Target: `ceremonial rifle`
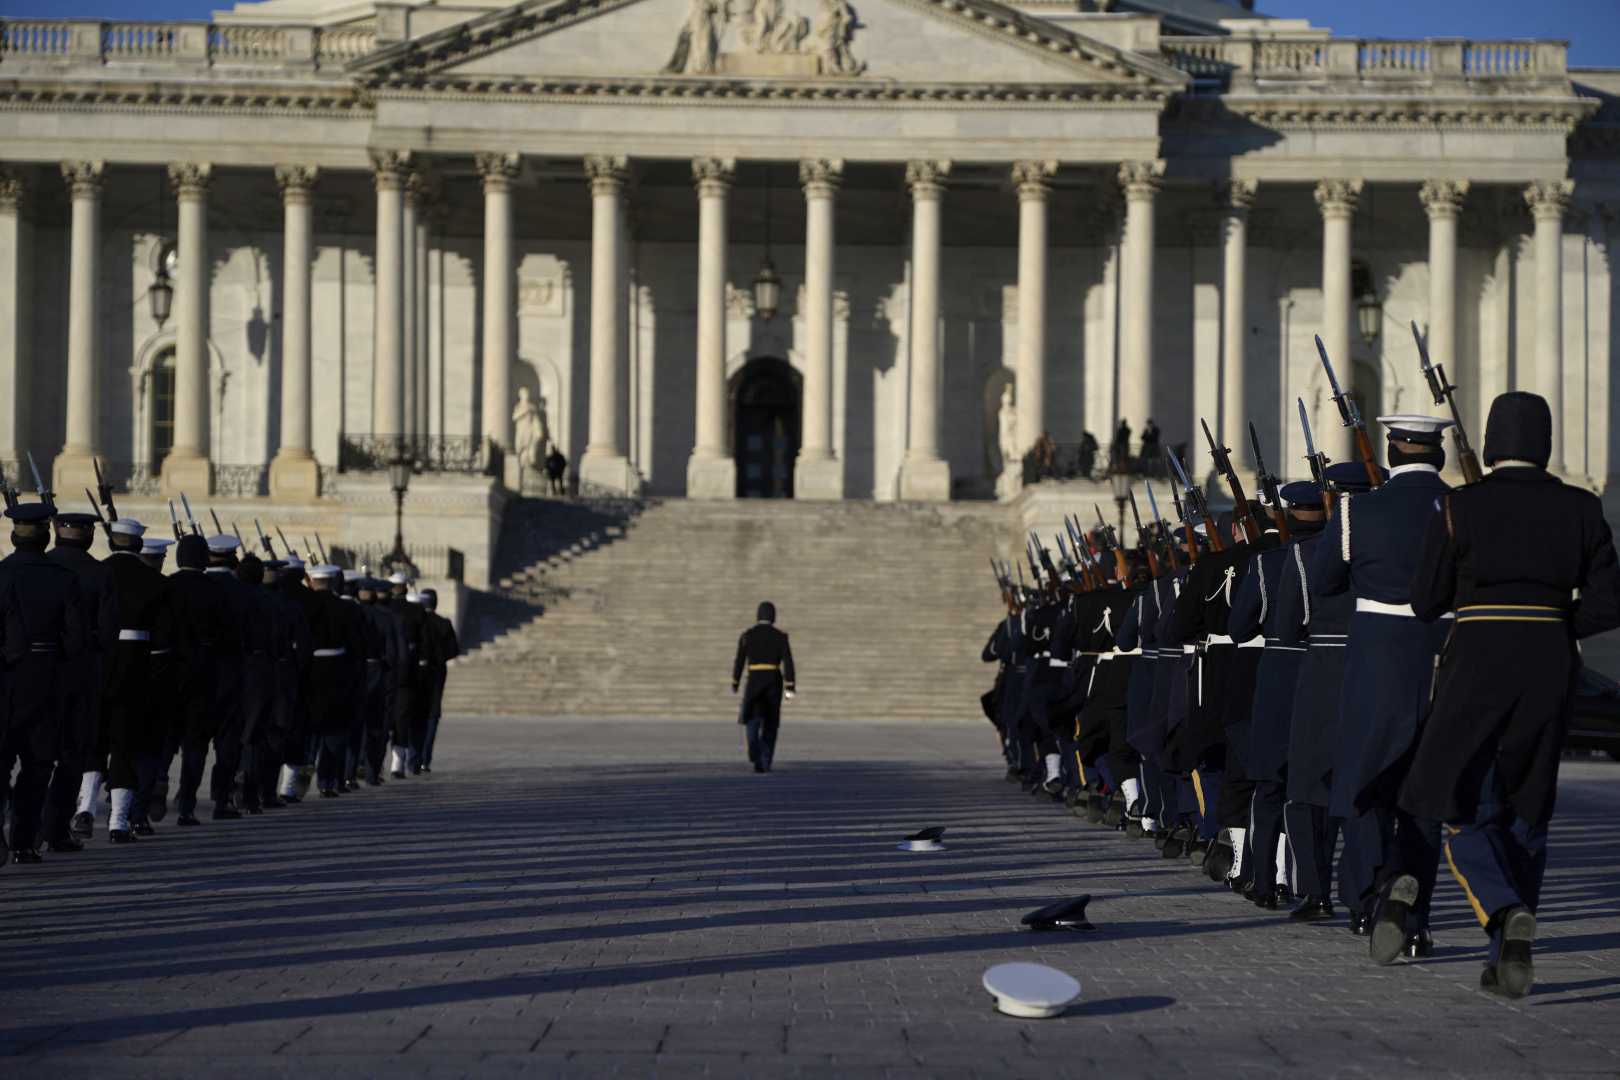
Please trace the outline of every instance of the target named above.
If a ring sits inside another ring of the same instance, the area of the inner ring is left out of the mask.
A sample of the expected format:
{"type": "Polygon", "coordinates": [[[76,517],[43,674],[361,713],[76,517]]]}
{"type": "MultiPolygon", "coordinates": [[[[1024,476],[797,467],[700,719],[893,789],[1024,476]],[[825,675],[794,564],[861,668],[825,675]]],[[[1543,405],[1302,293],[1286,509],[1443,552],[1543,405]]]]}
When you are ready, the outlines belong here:
{"type": "Polygon", "coordinates": [[[201,535],[201,530],[190,507],[188,497],[182,492],[180,496],[182,507],[185,513],[186,519],[193,535],[201,535]]]}
{"type": "Polygon", "coordinates": [[[116,522],[119,516],[113,501],[112,486],[105,479],[99,465],[99,460],[93,456],[92,460],[97,482],[97,490],[101,504],[106,508],[108,517],[112,521],[116,522]]]}
{"type": "Polygon", "coordinates": [[[27,460],[36,486],[36,491],[41,503],[46,506],[53,516],[56,511],[56,506],[54,500],[54,493],[44,484],[39,471],[30,451],[26,451],[27,460]]]}
{"type": "Polygon", "coordinates": [[[1061,578],[1046,548],[1041,543],[1036,533],[1032,530],[1030,534],[1030,543],[1033,551],[1038,558],[1041,566],[1047,574],[1051,587],[1055,593],[1062,592],[1062,583],[1061,578]]]}
{"type": "Polygon", "coordinates": [[[250,553],[250,549],[243,538],[238,525],[233,520],[232,531],[236,537],[244,555],[250,553]]]}
{"type": "Polygon", "coordinates": [[[304,544],[305,554],[309,562],[313,564],[317,562],[324,562],[324,559],[317,560],[316,550],[310,543],[308,536],[304,534],[301,538],[304,544]]]}
{"type": "Polygon", "coordinates": [[[168,507],[171,519],[171,525],[177,543],[182,537],[182,532],[179,519],[175,509],[174,502],[171,498],[168,502],[168,507]]]}
{"type": "Polygon", "coordinates": [[[1328,459],[1325,453],[1318,451],[1315,445],[1306,407],[1302,398],[1296,398],[1297,404],[1307,450],[1306,459],[1313,477],[1321,488],[1324,513],[1332,516],[1334,493],[1329,483],[1326,473],[1328,459]]]}
{"type": "Polygon", "coordinates": [[[1074,523],[1068,515],[1064,515],[1063,520],[1064,527],[1076,557],[1081,569],[1082,579],[1088,587],[1095,587],[1095,579],[1088,551],[1081,534],[1074,523]]]}
{"type": "MultiPolygon", "coordinates": [[[[1202,491],[1193,484],[1184,466],[1176,456],[1167,450],[1167,456],[1178,480],[1185,489],[1186,507],[1188,515],[1195,514],[1203,520],[1212,550],[1218,552],[1225,550],[1225,544],[1202,491]]],[[[1189,534],[1189,550],[1196,549],[1196,541],[1192,534],[1193,524],[1189,518],[1187,523],[1189,534]]]]}
{"type": "Polygon", "coordinates": [[[1352,429],[1355,446],[1367,472],[1370,485],[1375,488],[1381,485],[1382,479],[1365,423],[1354,400],[1341,388],[1321,338],[1318,334],[1314,339],[1318,353],[1333,392],[1332,397],[1340,413],[1343,426],[1352,429]]]}
{"type": "MultiPolygon", "coordinates": [[[[1189,567],[1195,565],[1198,557],[1198,548],[1196,536],[1193,531],[1192,524],[1188,518],[1176,485],[1172,482],[1171,491],[1173,504],[1177,519],[1187,538],[1187,550],[1189,567]]],[[[1171,551],[1175,550],[1174,530],[1172,530],[1171,541],[1171,551]]],[[[1166,450],[1167,460],[1169,455],[1166,450]]]]}
{"type": "Polygon", "coordinates": [[[0,468],[0,496],[3,496],[5,505],[8,510],[16,507],[19,503],[17,490],[11,486],[5,477],[3,468],[0,468]]]}
{"type": "Polygon", "coordinates": [[[218,517],[216,512],[211,508],[209,512],[211,517],[212,522],[215,528],[215,535],[220,536],[224,535],[224,530],[218,517]]]}
{"type": "Polygon", "coordinates": [[[1468,439],[1453,392],[1458,388],[1448,382],[1442,363],[1431,364],[1425,337],[1419,330],[1414,320],[1411,327],[1419,354],[1421,367],[1436,405],[1448,404],[1454,422],[1453,433],[1457,447],[1459,466],[1467,483],[1473,483],[1483,478],[1480,462],[1468,439]]]}
{"type": "MultiPolygon", "coordinates": [[[[1150,511],[1154,520],[1154,528],[1165,532],[1165,522],[1158,508],[1150,480],[1144,482],[1150,505],[1150,511]]],[[[1166,549],[1172,573],[1179,572],[1179,558],[1176,549],[1173,535],[1167,535],[1163,538],[1167,541],[1166,549]]]]}
{"type": "Polygon", "coordinates": [[[330,561],[323,543],[317,531],[314,535],[319,554],[323,563],[330,565],[330,561]]]}
{"type": "Polygon", "coordinates": [[[268,537],[264,532],[258,519],[254,518],[254,526],[261,545],[271,560],[277,558],[274,547],[268,537]]]}
{"type": "Polygon", "coordinates": [[[1239,478],[1231,463],[1230,450],[1216,442],[1205,420],[1200,417],[1200,423],[1212,456],[1216,470],[1225,478],[1234,501],[1234,511],[1242,525],[1249,543],[1255,543],[1263,532],[1255,519],[1239,478]]]}
{"type": "Polygon", "coordinates": [[[275,526],[276,533],[289,557],[294,556],[296,552],[293,546],[287,540],[279,525],[275,526]]]}
{"type": "Polygon", "coordinates": [[[1266,469],[1259,438],[1254,424],[1251,420],[1248,426],[1257,469],[1257,482],[1267,503],[1271,506],[1280,541],[1286,543],[1292,538],[1287,522],[1287,515],[1281,501],[1278,478],[1266,469]]]}
{"type": "Polygon", "coordinates": [[[1143,525],[1133,490],[1128,492],[1132,514],[1138,537],[1138,545],[1143,554],[1150,576],[1155,578],[1159,576],[1159,567],[1157,558],[1147,532],[1143,525]]]}
{"type": "Polygon", "coordinates": [[[1117,529],[1108,523],[1098,504],[1094,503],[1094,508],[1099,521],[1099,531],[1105,551],[1110,551],[1114,554],[1116,580],[1122,583],[1127,582],[1129,577],[1128,568],[1124,547],[1118,535],[1117,529]]]}
{"type": "Polygon", "coordinates": [[[110,547],[113,533],[109,522],[102,514],[100,508],[97,504],[96,500],[87,487],[85,493],[90,503],[92,511],[103,528],[107,537],[110,547]]]}

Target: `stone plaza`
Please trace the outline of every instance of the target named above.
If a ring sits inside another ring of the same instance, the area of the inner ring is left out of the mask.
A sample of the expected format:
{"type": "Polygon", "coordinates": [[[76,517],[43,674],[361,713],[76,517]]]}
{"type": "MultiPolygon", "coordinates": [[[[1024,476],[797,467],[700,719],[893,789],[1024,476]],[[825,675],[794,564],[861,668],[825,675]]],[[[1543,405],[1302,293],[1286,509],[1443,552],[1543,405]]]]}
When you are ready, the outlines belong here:
{"type": "Polygon", "coordinates": [[[1375,969],[1342,923],[1296,927],[1213,886],[1199,872],[1003,784],[994,739],[986,724],[796,723],[789,708],[776,772],[749,773],[720,698],[712,721],[664,721],[626,752],[630,725],[560,719],[446,720],[432,777],[277,811],[273,817],[161,833],[136,849],[105,847],[0,872],[0,1054],[13,1077],[666,1075],[965,1076],[1613,1076],[1620,1067],[1620,936],[1611,860],[1620,808],[1612,762],[1567,762],[1552,842],[1534,995],[1513,1004],[1475,990],[1484,941],[1458,887],[1442,873],[1432,961],[1375,969]],[[1031,959],[1071,971],[1084,986],[1080,1003],[1059,1019],[1025,1022],[996,1014],[978,981],[988,965],[1031,959]],[[1094,933],[1036,935],[1018,927],[1024,911],[1089,892],[1094,933]],[[907,856],[894,843],[923,825],[947,826],[945,853],[907,856]]]}

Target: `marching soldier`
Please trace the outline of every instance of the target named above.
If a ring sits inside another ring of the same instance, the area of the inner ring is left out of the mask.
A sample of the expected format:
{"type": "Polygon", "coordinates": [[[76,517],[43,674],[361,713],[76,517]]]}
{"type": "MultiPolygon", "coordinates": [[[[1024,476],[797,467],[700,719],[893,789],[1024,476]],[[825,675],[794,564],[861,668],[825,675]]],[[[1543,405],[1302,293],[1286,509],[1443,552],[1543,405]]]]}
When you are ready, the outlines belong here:
{"type": "Polygon", "coordinates": [[[13,863],[38,863],[37,842],[53,766],[62,762],[68,749],[66,728],[75,718],[68,710],[67,684],[73,679],[73,669],[86,649],[83,610],[76,574],[46,557],[52,511],[46,503],[17,504],[4,512],[13,524],[13,553],[0,562],[0,617],[3,621],[3,653],[9,714],[0,755],[0,776],[10,777],[14,764],[19,770],[11,792],[11,856],[13,863]]]}
{"type": "Polygon", "coordinates": [[[1416,818],[1395,806],[1395,795],[1427,705],[1434,663],[1447,627],[1416,619],[1411,604],[1411,586],[1421,540],[1439,499],[1449,488],[1439,475],[1446,457],[1440,438],[1452,421],[1417,415],[1378,417],[1388,436],[1389,481],[1371,492],[1342,499],[1313,556],[1310,578],[1313,592],[1322,598],[1350,592],[1356,597],[1346,652],[1340,733],[1329,812],[1342,820],[1346,847],[1340,863],[1346,901],[1366,919],[1374,918],[1379,892],[1396,863],[1411,868],[1420,888],[1408,898],[1410,925],[1404,941],[1375,936],[1368,944],[1373,956],[1388,964],[1403,952],[1417,959],[1433,953],[1427,919],[1439,854],[1439,821],[1416,818]]]}
{"type": "Polygon", "coordinates": [[[310,592],[315,600],[310,621],[313,647],[310,686],[311,727],[317,737],[316,772],[317,788],[322,799],[340,796],[348,746],[350,717],[357,704],[355,686],[364,677],[360,641],[359,616],[335,594],[342,576],[341,568],[327,563],[309,567],[310,592]]]}
{"type": "Polygon", "coordinates": [[[166,813],[167,775],[175,757],[180,756],[181,766],[177,797],[178,825],[191,828],[201,824],[195,812],[209,746],[220,724],[215,712],[215,686],[220,642],[237,630],[226,623],[226,601],[217,577],[205,574],[210,552],[208,542],[199,535],[185,535],[175,544],[177,571],[168,578],[168,598],[162,627],[163,647],[172,650],[176,709],[169,728],[164,760],[151,796],[150,819],[161,821],[166,813]]]}
{"type": "Polygon", "coordinates": [[[443,696],[447,680],[449,663],[461,655],[461,646],[453,622],[437,612],[438,602],[437,591],[430,588],[419,591],[429,616],[430,631],[435,641],[431,670],[430,709],[424,743],[415,766],[417,771],[431,773],[432,754],[441,717],[443,696]]]}
{"type": "Polygon", "coordinates": [[[214,719],[214,745],[215,761],[209,781],[214,820],[240,819],[241,813],[234,805],[235,779],[243,758],[245,727],[245,694],[251,689],[259,693],[265,689],[256,679],[251,688],[246,681],[249,658],[255,649],[265,652],[268,648],[267,627],[253,588],[236,577],[238,539],[225,533],[208,539],[209,564],[206,574],[215,583],[223,605],[221,629],[215,642],[214,719]]]}
{"type": "MultiPolygon", "coordinates": [[[[1552,444],[1552,413],[1543,397],[1514,391],[1497,397],[1489,413],[1482,458],[1491,471],[1483,480],[1440,497],[1440,511],[1429,520],[1412,581],[1411,601],[1416,617],[1430,624],[1455,612],[1455,621],[1437,670],[1433,706],[1396,805],[1411,818],[1445,821],[1447,859],[1491,943],[1480,987],[1513,999],[1528,993],[1534,977],[1531,955],[1559,762],[1580,663],[1576,640],[1620,626],[1620,567],[1599,498],[1561,482],[1546,471],[1552,444]]],[[[1403,940],[1422,882],[1423,866],[1403,863],[1389,889],[1372,939],[1403,940]]]]}
{"type": "Polygon", "coordinates": [[[749,759],[756,773],[767,773],[771,770],[779,726],[782,700],[795,697],[795,669],[788,636],[775,627],[776,608],[767,600],[759,605],[755,625],[741,635],[733,666],[732,693],[743,690],[738,723],[745,726],[749,759]],[[746,672],[746,686],[741,682],[746,672]]]}
{"type": "Polygon", "coordinates": [[[278,805],[272,784],[267,788],[263,782],[267,759],[280,756],[276,743],[276,708],[275,683],[278,636],[283,624],[277,607],[271,603],[263,586],[265,567],[256,555],[245,553],[234,571],[251,618],[242,626],[241,681],[239,695],[240,722],[241,810],[253,815],[261,814],[266,805],[278,805]]]}
{"type": "MultiPolygon", "coordinates": [[[[357,748],[351,744],[351,752],[365,765],[367,785],[378,786],[384,782],[382,776],[387,750],[389,723],[384,682],[392,677],[402,661],[396,643],[400,638],[397,618],[378,604],[381,582],[365,575],[357,581],[356,598],[362,618],[365,668],[364,683],[358,688],[360,701],[358,721],[361,733],[357,748]]],[[[357,773],[357,767],[351,763],[349,777],[352,782],[357,773]]]]}

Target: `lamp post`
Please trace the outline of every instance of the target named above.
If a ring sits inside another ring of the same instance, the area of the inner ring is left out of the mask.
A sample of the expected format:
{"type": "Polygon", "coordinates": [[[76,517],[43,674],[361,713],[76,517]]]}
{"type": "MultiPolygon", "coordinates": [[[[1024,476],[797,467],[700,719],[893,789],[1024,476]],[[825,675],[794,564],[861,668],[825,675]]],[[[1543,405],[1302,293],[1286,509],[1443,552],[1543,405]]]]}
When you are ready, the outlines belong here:
{"type": "Polygon", "coordinates": [[[1118,515],[1118,532],[1122,545],[1125,532],[1125,506],[1130,497],[1132,477],[1125,462],[1116,461],[1109,477],[1118,515]]]}
{"type": "Polygon", "coordinates": [[[403,506],[415,463],[400,444],[388,466],[388,473],[396,504],[396,529],[393,549],[385,563],[393,570],[402,570],[410,577],[418,576],[406,553],[403,542],[403,506]]]}

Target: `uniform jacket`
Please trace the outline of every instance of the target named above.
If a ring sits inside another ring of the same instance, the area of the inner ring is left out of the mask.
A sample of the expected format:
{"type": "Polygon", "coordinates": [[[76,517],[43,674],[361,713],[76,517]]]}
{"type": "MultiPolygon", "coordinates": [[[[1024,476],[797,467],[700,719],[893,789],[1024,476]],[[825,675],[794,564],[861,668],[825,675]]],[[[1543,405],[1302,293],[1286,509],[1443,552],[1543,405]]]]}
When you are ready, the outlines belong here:
{"type": "Polygon", "coordinates": [[[779,703],[783,692],[794,691],[796,674],[788,636],[770,623],[758,622],[741,635],[733,665],[732,685],[734,689],[743,684],[743,700],[738,722],[745,722],[747,713],[753,702],[779,703]],[[746,684],[741,683],[746,673],[746,684]]]}

